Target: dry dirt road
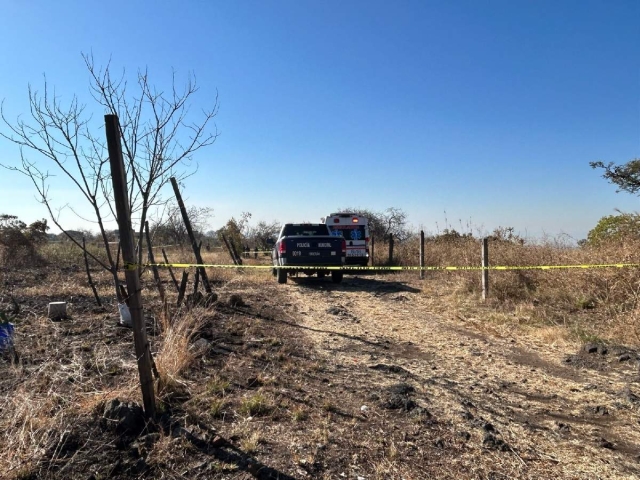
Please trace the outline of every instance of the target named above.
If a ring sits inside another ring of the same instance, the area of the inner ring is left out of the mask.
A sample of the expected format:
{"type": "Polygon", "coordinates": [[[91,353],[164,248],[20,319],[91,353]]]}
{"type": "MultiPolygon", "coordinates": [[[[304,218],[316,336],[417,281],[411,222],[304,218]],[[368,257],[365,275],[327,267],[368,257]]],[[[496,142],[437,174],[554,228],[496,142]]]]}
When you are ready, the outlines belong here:
{"type": "MultiPolygon", "coordinates": [[[[361,412],[366,418],[385,417],[391,411],[417,411],[433,419],[439,430],[429,442],[446,453],[446,466],[433,470],[425,466],[424,475],[482,478],[640,478],[640,404],[636,353],[622,349],[543,344],[536,336],[500,334],[478,319],[446,318],[436,313],[438,286],[431,281],[391,275],[347,277],[341,285],[333,285],[329,280],[303,277],[290,279],[287,285],[267,285],[268,295],[279,302],[291,324],[296,324],[327,364],[335,365],[334,374],[328,381],[335,402],[343,411],[361,412]]],[[[415,462],[429,462],[428,455],[413,459],[410,454],[427,430],[405,431],[395,448],[400,456],[389,455],[387,465],[374,467],[379,477],[416,478],[415,462]]],[[[363,438],[357,448],[367,449],[367,441],[363,438]]]]}

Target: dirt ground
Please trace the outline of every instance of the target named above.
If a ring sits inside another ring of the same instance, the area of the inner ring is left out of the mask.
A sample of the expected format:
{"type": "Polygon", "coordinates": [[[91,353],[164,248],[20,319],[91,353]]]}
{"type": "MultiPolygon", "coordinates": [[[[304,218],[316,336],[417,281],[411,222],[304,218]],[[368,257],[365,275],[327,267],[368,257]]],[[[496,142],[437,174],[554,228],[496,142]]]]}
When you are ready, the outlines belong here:
{"type": "MultiPolygon", "coordinates": [[[[139,414],[136,405],[123,402],[140,402],[131,330],[118,326],[114,304],[101,310],[94,307],[88,289],[81,294],[67,273],[28,272],[12,276],[13,293],[23,307],[16,321],[17,363],[5,358],[0,364],[0,428],[1,478],[324,478],[328,479],[519,478],[640,478],[640,393],[637,352],[623,346],[595,344],[579,345],[497,326],[482,318],[450,313],[440,302],[448,286],[437,277],[421,281],[412,274],[347,276],[338,286],[328,278],[293,278],[281,286],[268,273],[230,274],[212,282],[220,300],[208,309],[197,309],[204,321],[192,340],[195,362],[171,388],[159,388],[159,416],[155,425],[137,421],[113,424],[118,399],[132,418],[139,414]],[[50,322],[44,315],[47,301],[69,300],[72,314],[69,320],[50,322]],[[37,292],[42,281],[52,286],[46,295],[37,292]]],[[[153,352],[158,350],[161,337],[155,315],[149,314],[147,328],[153,352]]],[[[7,295],[3,295],[0,311],[11,308],[7,295]]],[[[108,278],[102,278],[103,289],[108,290],[108,278]]]]}

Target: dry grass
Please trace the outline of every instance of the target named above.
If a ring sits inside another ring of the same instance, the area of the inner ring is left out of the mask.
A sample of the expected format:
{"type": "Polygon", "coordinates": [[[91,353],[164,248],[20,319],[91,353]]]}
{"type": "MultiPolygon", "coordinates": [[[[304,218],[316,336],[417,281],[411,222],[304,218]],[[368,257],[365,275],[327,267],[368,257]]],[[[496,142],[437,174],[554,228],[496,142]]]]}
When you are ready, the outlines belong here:
{"type": "Polygon", "coordinates": [[[182,375],[194,362],[198,354],[191,346],[195,335],[200,331],[207,321],[207,310],[198,307],[194,309],[181,311],[171,319],[163,312],[159,317],[162,334],[162,340],[155,356],[156,369],[159,375],[158,384],[158,393],[160,397],[172,394],[187,387],[182,375]]]}
{"type": "Polygon", "coordinates": [[[258,392],[243,399],[240,404],[239,409],[239,413],[245,416],[258,416],[268,414],[272,409],[272,407],[263,393],[258,392]]]}
{"type": "MultiPolygon", "coordinates": [[[[480,315],[491,324],[505,325],[541,329],[542,336],[549,337],[554,330],[560,339],[568,337],[575,341],[599,340],[613,342],[640,344],[640,327],[637,321],[640,305],[640,269],[636,267],[614,268],[490,271],[490,289],[488,302],[478,311],[478,298],[481,293],[481,273],[476,271],[446,272],[426,272],[426,278],[447,285],[440,295],[448,297],[448,302],[438,302],[453,314],[472,317],[480,315]]],[[[569,245],[561,239],[548,239],[534,243],[495,241],[489,243],[490,265],[523,266],[640,263],[640,240],[628,239],[595,247],[577,247],[569,245]]],[[[481,257],[479,241],[471,237],[445,241],[427,241],[425,249],[425,266],[479,266],[481,257]]],[[[396,246],[398,264],[417,265],[419,256],[419,242],[415,239],[396,246]]]]}

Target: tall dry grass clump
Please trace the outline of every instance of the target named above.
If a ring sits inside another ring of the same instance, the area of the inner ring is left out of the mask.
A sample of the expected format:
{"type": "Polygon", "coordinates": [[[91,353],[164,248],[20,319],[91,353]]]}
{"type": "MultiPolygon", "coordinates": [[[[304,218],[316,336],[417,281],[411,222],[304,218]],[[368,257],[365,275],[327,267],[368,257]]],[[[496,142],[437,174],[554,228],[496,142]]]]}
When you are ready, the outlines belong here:
{"type": "Polygon", "coordinates": [[[159,316],[162,333],[161,343],[155,356],[155,363],[158,375],[158,396],[167,397],[182,391],[188,387],[183,377],[183,373],[191,366],[198,356],[198,352],[192,346],[195,338],[207,322],[207,311],[202,308],[194,308],[190,310],[181,310],[172,319],[166,312],[159,316]]]}

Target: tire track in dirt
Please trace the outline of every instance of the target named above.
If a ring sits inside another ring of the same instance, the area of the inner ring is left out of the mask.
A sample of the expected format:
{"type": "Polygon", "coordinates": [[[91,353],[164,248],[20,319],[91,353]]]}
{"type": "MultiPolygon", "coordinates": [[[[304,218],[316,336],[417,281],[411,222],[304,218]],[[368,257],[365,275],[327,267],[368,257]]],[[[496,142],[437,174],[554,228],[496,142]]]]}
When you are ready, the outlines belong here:
{"type": "Polygon", "coordinates": [[[489,434],[499,437],[509,446],[516,461],[521,463],[524,478],[540,468],[553,470],[554,475],[569,478],[630,478],[639,475],[640,445],[638,405],[634,403],[633,396],[621,397],[618,393],[638,378],[629,371],[601,372],[576,368],[562,363],[568,352],[535,343],[526,337],[504,338],[487,334],[462,321],[443,318],[432,312],[418,282],[402,283],[391,280],[387,277],[346,277],[342,285],[336,285],[313,278],[294,279],[286,287],[293,301],[288,309],[297,319],[320,353],[337,364],[350,367],[354,382],[370,382],[372,386],[389,385],[401,378],[419,385],[428,400],[428,409],[438,417],[445,418],[455,430],[479,432],[474,436],[481,438],[479,449],[470,449],[468,461],[487,461],[480,456],[489,434]]]}

